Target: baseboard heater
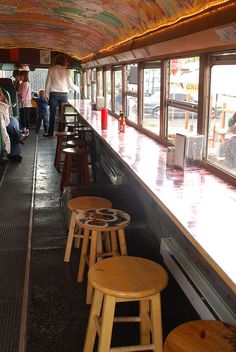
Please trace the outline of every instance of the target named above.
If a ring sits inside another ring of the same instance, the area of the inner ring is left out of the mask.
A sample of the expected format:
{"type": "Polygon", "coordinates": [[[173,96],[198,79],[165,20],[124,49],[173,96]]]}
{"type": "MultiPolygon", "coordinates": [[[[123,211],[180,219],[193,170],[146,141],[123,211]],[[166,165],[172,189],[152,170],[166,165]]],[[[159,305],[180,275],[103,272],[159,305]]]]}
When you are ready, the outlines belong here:
{"type": "Polygon", "coordinates": [[[102,154],[100,158],[100,163],[101,165],[103,170],[110,180],[114,185],[119,185],[123,184],[124,178],[124,177],[120,171],[116,169],[116,168],[111,161],[109,157],[105,156],[102,154]]]}
{"type": "Polygon", "coordinates": [[[166,265],[193,306],[201,318],[205,320],[221,320],[227,323],[235,324],[235,313],[231,309],[221,298],[203,275],[194,264],[181,247],[173,238],[163,238],[161,241],[161,249],[160,247],[161,255],[166,265]]]}

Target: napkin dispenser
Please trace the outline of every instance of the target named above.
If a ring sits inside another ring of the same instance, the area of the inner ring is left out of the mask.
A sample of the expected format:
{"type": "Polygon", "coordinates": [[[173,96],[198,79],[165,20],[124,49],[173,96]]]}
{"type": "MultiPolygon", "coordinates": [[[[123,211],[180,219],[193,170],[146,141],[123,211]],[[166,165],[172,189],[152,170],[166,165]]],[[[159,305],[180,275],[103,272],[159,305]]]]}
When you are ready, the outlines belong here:
{"type": "Polygon", "coordinates": [[[203,150],[203,146],[204,136],[202,135],[182,134],[178,133],[176,134],[175,145],[175,166],[182,169],[186,167],[199,167],[200,163],[202,159],[203,150]]]}

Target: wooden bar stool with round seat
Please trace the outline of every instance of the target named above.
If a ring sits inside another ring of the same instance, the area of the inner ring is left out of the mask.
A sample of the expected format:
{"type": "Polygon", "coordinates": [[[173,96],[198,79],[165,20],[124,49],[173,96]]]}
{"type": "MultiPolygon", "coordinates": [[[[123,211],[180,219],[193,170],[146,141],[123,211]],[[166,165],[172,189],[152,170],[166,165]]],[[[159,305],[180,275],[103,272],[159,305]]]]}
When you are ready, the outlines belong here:
{"type": "MultiPolygon", "coordinates": [[[[82,232],[80,227],[76,226],[76,216],[79,212],[83,212],[86,210],[93,208],[93,209],[106,208],[111,208],[113,203],[109,200],[105,198],[93,196],[81,196],[72,199],[68,201],[67,205],[69,209],[71,212],[71,218],[70,222],[68,235],[64,259],[65,263],[70,261],[71,250],[73,241],[73,239],[79,240],[84,237],[83,236],[83,232],[82,232]]],[[[79,242],[77,242],[76,246],[78,249],[79,245],[79,242]]]]}
{"type": "MultiPolygon", "coordinates": [[[[84,233],[82,244],[79,266],[77,281],[82,282],[84,277],[85,263],[90,268],[100,259],[111,256],[127,256],[127,249],[124,229],[127,227],[130,222],[130,216],[126,213],[120,210],[109,208],[102,208],[100,209],[89,209],[82,213],[78,213],[76,220],[79,227],[83,229],[84,233]],[[102,238],[105,238],[105,248],[103,248],[102,238]],[[89,245],[89,240],[91,237],[90,246],[89,245]]],[[[87,288],[86,303],[90,305],[92,297],[92,287],[88,281],[87,288]]]]}
{"type": "Polygon", "coordinates": [[[73,185],[72,184],[72,174],[76,172],[78,179],[78,184],[81,185],[86,185],[90,184],[89,170],[88,159],[88,152],[86,149],[82,148],[78,149],[74,148],[66,148],[62,150],[65,155],[64,163],[63,168],[60,185],[62,191],[65,187],[73,185]]]}
{"type": "Polygon", "coordinates": [[[89,318],[83,352],[93,352],[96,334],[96,332],[99,336],[97,352],[124,351],[146,351],[163,352],[162,327],[161,304],[161,299],[160,292],[167,286],[168,280],[168,275],[162,266],[150,260],[137,257],[125,256],[105,259],[97,263],[89,270],[88,279],[94,289],[94,293],[89,318]],[[140,345],[126,346],[110,348],[111,341],[113,322],[140,322],[140,345]],[[121,302],[130,302],[133,301],[139,301],[139,316],[135,317],[114,317],[116,303],[121,302]]]}
{"type": "Polygon", "coordinates": [[[236,352],[236,327],[229,324],[224,323],[220,321],[212,320],[198,320],[185,323],[179,326],[172,331],[167,337],[165,341],[164,348],[164,352],[236,352]]]}
{"type": "Polygon", "coordinates": [[[60,171],[60,167],[63,163],[62,158],[62,151],[66,146],[66,142],[74,138],[75,136],[75,132],[56,132],[55,134],[57,137],[57,142],[55,156],[54,165],[58,171],[60,171]]]}
{"type": "Polygon", "coordinates": [[[73,109],[75,111],[66,111],[67,108],[72,108],[70,104],[68,103],[63,103],[60,108],[60,116],[58,122],[58,132],[62,132],[65,131],[65,127],[69,124],[77,122],[79,118],[79,113],[77,112],[73,109]]]}
{"type": "Polygon", "coordinates": [[[92,169],[93,179],[93,180],[95,184],[96,178],[96,163],[94,153],[94,146],[93,146],[91,141],[88,141],[84,139],[76,138],[75,136],[75,139],[71,140],[66,143],[67,147],[78,148],[87,148],[89,152],[88,158],[88,162],[92,169]]]}

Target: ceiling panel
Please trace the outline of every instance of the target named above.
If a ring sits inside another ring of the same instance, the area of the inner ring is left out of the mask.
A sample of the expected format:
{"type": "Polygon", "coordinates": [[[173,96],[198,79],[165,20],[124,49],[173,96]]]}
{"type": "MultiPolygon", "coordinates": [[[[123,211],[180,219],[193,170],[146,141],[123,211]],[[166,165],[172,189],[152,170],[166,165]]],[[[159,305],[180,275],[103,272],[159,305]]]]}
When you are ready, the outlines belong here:
{"type": "Polygon", "coordinates": [[[181,17],[187,17],[192,14],[210,7],[218,3],[227,3],[227,1],[205,0],[102,0],[85,1],[65,0],[0,0],[0,48],[7,48],[17,47],[26,48],[36,48],[54,50],[66,53],[76,58],[81,58],[104,49],[127,39],[165,24],[169,24],[177,20],[181,17]]]}

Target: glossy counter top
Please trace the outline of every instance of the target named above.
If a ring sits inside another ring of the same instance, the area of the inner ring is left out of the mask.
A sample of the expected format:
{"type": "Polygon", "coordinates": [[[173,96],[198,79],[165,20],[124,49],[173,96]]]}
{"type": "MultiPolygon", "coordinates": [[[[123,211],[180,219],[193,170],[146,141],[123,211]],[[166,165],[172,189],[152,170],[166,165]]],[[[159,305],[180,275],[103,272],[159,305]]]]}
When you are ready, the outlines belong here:
{"type": "Polygon", "coordinates": [[[236,189],[202,168],[196,168],[179,170],[166,166],[166,153],[167,149],[130,126],[126,126],[126,133],[118,133],[118,120],[108,114],[108,131],[101,131],[101,111],[91,111],[91,106],[84,101],[79,102],[70,99],[70,104],[74,107],[103,140],[127,166],[130,171],[174,222],[182,232],[231,288],[235,291],[236,273],[236,189]]]}

